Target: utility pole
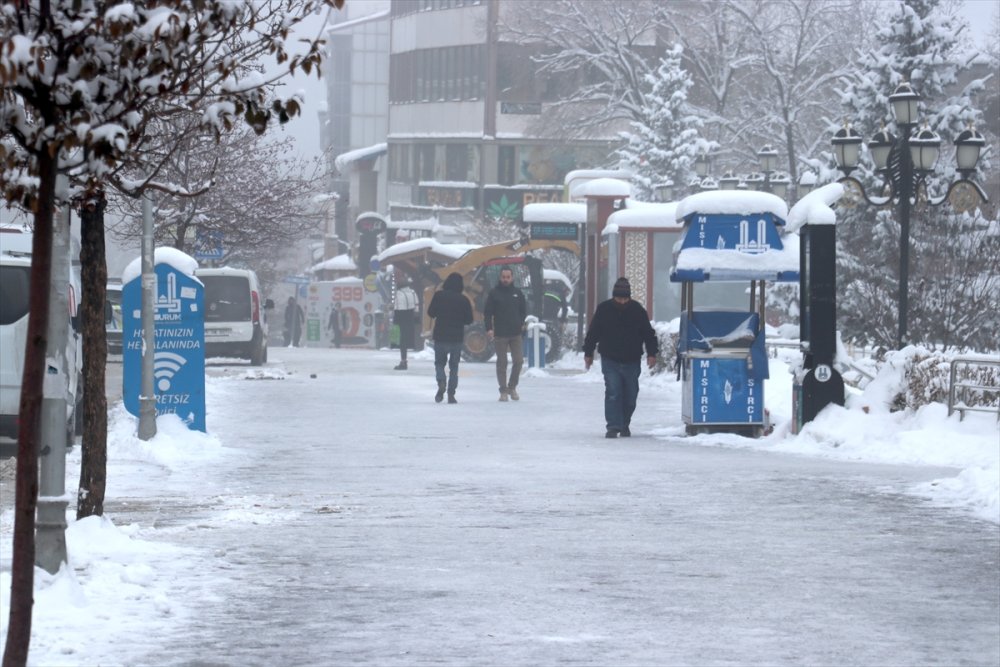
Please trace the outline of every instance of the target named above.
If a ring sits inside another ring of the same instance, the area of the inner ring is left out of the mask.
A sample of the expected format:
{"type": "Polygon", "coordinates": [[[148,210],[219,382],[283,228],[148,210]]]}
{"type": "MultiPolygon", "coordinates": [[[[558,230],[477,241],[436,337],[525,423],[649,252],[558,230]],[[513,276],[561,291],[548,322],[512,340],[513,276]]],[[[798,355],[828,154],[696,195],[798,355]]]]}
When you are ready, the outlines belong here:
{"type": "Polygon", "coordinates": [[[156,277],[154,265],[154,242],[152,212],[152,203],[147,193],[143,198],[143,228],[141,252],[141,278],[142,296],[141,315],[143,335],[141,374],[141,391],[139,399],[139,414],[138,437],[142,440],[148,440],[156,435],[156,401],[154,383],[155,330],[154,315],[154,303],[156,292],[156,277]]]}
{"type": "Polygon", "coordinates": [[[51,272],[45,372],[42,395],[40,435],[40,471],[36,526],[36,543],[35,564],[51,574],[57,573],[63,563],[67,562],[66,531],[65,463],[66,451],[72,437],[72,424],[67,424],[67,403],[70,374],[76,370],[70,366],[66,351],[70,333],[69,308],[69,279],[71,268],[70,247],[70,230],[71,214],[68,199],[68,177],[59,175],[56,188],[57,200],[63,201],[65,214],[56,218],[53,225],[51,272]]]}

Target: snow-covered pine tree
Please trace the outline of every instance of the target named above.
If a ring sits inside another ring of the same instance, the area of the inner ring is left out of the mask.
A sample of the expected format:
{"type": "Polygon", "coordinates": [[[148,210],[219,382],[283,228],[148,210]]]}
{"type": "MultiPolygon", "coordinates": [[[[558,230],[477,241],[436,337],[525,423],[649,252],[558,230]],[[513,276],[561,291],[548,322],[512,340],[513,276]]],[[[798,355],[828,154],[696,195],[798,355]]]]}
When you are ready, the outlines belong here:
{"type": "MultiPolygon", "coordinates": [[[[902,82],[909,82],[922,99],[921,116],[942,139],[942,157],[935,173],[929,176],[926,184],[932,194],[941,194],[956,173],[948,148],[959,134],[982,115],[973,104],[973,95],[984,86],[982,80],[961,82],[959,77],[972,62],[960,50],[961,21],[947,13],[941,0],[908,0],[893,4],[875,38],[877,48],[860,56],[856,71],[841,91],[845,117],[866,140],[884,125],[897,134],[888,97],[902,82]]],[[[996,252],[988,244],[968,242],[982,231],[981,217],[958,214],[947,205],[932,208],[922,196],[910,214],[909,314],[907,342],[978,348],[987,342],[977,331],[995,331],[998,322],[997,308],[983,308],[983,304],[996,303],[996,252]]],[[[846,338],[887,347],[895,347],[898,318],[900,227],[893,210],[878,210],[863,203],[853,210],[840,210],[838,238],[839,321],[846,338]]],[[[864,167],[853,174],[863,181],[869,194],[880,194],[881,178],[864,167]]]]}
{"type": "Polygon", "coordinates": [[[664,54],[656,71],[645,76],[645,83],[650,89],[643,99],[642,119],[631,123],[631,131],[620,134],[625,143],[618,153],[624,165],[632,171],[635,197],[649,201],[656,185],[664,181],[671,181],[679,187],[691,180],[693,162],[699,150],[707,149],[697,133],[703,122],[693,112],[687,101],[688,92],[692,84],[691,77],[682,65],[683,49],[677,44],[664,54]]]}

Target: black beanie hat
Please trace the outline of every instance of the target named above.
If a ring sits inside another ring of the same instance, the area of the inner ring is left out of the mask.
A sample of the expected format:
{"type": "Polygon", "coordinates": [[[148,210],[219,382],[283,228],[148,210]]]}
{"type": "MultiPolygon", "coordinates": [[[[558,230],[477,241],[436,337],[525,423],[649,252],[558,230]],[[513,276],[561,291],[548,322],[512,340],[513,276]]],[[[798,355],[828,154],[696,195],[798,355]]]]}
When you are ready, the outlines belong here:
{"type": "Polygon", "coordinates": [[[612,297],[631,297],[631,291],[630,284],[627,278],[621,276],[615,283],[612,292],[612,297]]]}

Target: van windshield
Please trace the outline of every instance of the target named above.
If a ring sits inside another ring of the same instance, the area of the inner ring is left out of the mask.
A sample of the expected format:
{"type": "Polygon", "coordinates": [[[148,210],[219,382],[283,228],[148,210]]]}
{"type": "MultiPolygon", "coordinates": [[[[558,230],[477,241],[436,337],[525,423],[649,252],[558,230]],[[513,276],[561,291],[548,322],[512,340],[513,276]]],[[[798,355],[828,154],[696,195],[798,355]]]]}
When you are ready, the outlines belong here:
{"type": "Polygon", "coordinates": [[[29,282],[30,268],[23,266],[0,266],[0,325],[9,325],[19,320],[28,314],[29,308],[29,282]]]}
{"type": "Polygon", "coordinates": [[[251,317],[251,301],[249,284],[245,277],[235,276],[198,276],[204,285],[205,322],[248,321],[251,317]]]}

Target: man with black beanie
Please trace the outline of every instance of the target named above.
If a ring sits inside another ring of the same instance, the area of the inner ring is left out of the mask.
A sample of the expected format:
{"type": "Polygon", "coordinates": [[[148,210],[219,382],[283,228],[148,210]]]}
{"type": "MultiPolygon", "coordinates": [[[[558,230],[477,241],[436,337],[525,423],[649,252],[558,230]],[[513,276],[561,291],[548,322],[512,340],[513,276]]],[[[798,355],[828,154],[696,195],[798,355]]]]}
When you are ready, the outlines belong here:
{"type": "Polygon", "coordinates": [[[499,388],[499,400],[504,402],[510,399],[515,401],[519,400],[517,387],[523,363],[522,333],[527,313],[526,300],[522,291],[513,284],[513,269],[506,265],[500,271],[498,284],[488,293],[484,309],[484,324],[489,338],[493,340],[496,353],[496,371],[499,388]],[[510,353],[512,364],[509,379],[507,374],[508,349],[510,353]]]}
{"type": "Polygon", "coordinates": [[[615,282],[611,299],[598,304],[587,331],[583,347],[586,369],[592,366],[595,347],[601,354],[601,367],[605,383],[606,438],[631,437],[630,424],[636,405],[639,388],[638,378],[641,372],[641,360],[644,344],[648,368],[654,368],[658,351],[658,341],[645,308],[631,299],[630,282],[622,276],[615,282]]]}

